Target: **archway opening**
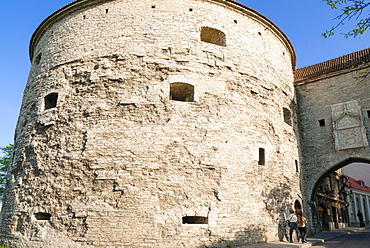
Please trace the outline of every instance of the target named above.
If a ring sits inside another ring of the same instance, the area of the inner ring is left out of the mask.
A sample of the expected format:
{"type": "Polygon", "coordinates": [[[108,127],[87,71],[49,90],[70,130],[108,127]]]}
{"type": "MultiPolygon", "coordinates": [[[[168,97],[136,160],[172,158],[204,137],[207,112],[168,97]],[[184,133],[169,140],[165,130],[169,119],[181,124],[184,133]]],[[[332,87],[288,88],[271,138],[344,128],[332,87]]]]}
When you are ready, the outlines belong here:
{"type": "Polygon", "coordinates": [[[360,220],[357,213],[361,212],[364,224],[370,222],[370,161],[366,159],[357,159],[351,158],[331,168],[318,179],[314,187],[311,200],[314,206],[312,218],[316,219],[321,231],[332,231],[337,229],[341,229],[347,226],[360,226],[360,220]]]}
{"type": "Polygon", "coordinates": [[[297,214],[302,212],[302,208],[301,204],[297,199],[294,204],[294,208],[296,213],[297,214]]]}

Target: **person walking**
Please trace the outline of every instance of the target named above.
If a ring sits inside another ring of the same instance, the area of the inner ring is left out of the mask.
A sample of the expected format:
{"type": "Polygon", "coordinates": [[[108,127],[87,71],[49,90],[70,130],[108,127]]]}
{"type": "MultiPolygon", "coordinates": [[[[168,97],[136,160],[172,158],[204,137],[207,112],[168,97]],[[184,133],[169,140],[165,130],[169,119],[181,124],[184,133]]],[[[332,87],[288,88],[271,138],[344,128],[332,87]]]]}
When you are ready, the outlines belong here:
{"type": "Polygon", "coordinates": [[[359,219],[360,225],[361,227],[365,226],[364,222],[363,221],[363,215],[361,211],[359,209],[357,215],[357,216],[359,219]]]}
{"type": "Polygon", "coordinates": [[[291,243],[293,242],[292,235],[293,235],[293,231],[295,230],[297,235],[298,241],[299,243],[299,234],[297,229],[297,225],[296,223],[298,219],[296,215],[295,216],[295,212],[292,208],[290,211],[291,214],[288,216],[287,220],[290,228],[289,233],[289,238],[291,243]]]}
{"type": "Polygon", "coordinates": [[[302,213],[299,213],[297,224],[298,229],[300,233],[300,236],[302,243],[305,243],[307,238],[307,228],[308,230],[307,221],[305,217],[304,217],[302,213]]]}

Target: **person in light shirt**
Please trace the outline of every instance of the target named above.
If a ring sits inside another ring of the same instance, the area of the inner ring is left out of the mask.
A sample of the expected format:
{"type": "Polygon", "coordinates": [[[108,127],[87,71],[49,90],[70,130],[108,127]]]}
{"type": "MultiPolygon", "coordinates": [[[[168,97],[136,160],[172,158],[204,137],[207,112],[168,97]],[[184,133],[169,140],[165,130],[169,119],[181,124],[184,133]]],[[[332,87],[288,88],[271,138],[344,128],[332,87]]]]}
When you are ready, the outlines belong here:
{"type": "Polygon", "coordinates": [[[296,224],[298,220],[297,215],[296,217],[295,212],[292,208],[290,211],[291,214],[288,216],[287,220],[290,228],[289,233],[289,237],[291,244],[293,241],[292,236],[295,229],[297,237],[299,243],[299,234],[297,228],[297,224],[296,224]]]}

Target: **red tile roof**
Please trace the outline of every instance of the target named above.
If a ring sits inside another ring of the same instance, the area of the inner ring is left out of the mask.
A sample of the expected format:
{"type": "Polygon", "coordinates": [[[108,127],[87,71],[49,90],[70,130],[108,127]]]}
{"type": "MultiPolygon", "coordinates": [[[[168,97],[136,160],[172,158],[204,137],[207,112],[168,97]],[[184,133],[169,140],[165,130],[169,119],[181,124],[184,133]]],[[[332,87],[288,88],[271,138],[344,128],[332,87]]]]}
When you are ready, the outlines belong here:
{"type": "Polygon", "coordinates": [[[323,75],[333,72],[345,69],[348,69],[354,66],[361,65],[359,64],[370,62],[370,48],[369,48],[349,54],[330,60],[324,62],[309,66],[298,69],[294,72],[295,82],[297,82],[312,78],[323,75]]]}
{"type": "Polygon", "coordinates": [[[348,176],[345,176],[348,178],[348,182],[345,183],[346,187],[347,187],[360,190],[370,192],[370,187],[366,186],[361,186],[363,185],[362,180],[356,180],[348,176]]]}

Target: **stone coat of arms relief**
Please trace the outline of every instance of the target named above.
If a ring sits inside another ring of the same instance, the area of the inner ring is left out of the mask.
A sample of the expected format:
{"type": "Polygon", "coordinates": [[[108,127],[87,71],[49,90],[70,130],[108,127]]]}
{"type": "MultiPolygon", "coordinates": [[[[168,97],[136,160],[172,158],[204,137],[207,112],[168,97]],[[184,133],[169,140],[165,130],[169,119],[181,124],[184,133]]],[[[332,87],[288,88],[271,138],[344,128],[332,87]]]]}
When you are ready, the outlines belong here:
{"type": "Polygon", "coordinates": [[[342,150],[355,148],[359,148],[368,146],[368,142],[366,136],[365,128],[364,128],[362,115],[361,108],[356,100],[332,105],[332,111],[333,127],[335,142],[336,150],[342,150]]]}

